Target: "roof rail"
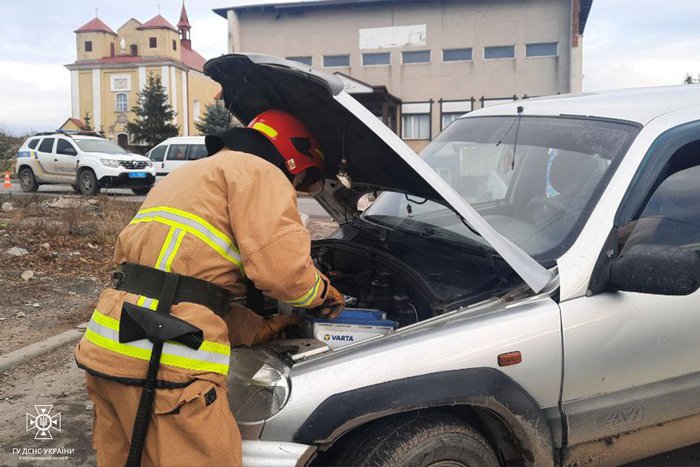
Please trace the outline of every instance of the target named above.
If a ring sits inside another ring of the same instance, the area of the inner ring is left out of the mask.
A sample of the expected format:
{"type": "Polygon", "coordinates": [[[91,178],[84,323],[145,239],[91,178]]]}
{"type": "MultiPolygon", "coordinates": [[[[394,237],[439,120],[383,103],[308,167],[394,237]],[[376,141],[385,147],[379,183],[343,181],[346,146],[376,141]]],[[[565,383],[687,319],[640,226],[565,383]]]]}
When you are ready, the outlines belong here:
{"type": "Polygon", "coordinates": [[[38,132],[33,136],[53,135],[57,134],[61,134],[68,137],[71,137],[75,135],[94,136],[103,138],[105,136],[93,130],[66,130],[56,129],[58,130],[50,131],[38,132]]]}

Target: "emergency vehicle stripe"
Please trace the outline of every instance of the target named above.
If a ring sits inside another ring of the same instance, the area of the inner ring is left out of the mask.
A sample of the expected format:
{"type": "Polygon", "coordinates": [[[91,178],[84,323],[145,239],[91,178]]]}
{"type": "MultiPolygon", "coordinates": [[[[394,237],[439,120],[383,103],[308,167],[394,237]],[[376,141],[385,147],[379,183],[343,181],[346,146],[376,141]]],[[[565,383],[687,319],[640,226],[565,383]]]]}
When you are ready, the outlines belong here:
{"type": "Polygon", "coordinates": [[[218,253],[225,259],[237,266],[243,275],[244,273],[243,266],[240,253],[231,239],[200,217],[190,213],[177,209],[164,206],[160,206],[142,210],[138,212],[131,222],[131,224],[146,222],[156,222],[173,227],[181,229],[195,236],[204,242],[218,253]]]}
{"type": "MultiPolygon", "coordinates": [[[[164,344],[161,359],[163,364],[190,370],[212,372],[227,375],[228,371],[231,347],[206,340],[198,350],[194,350],[179,343],[169,341],[164,344]]],[[[119,322],[95,310],[85,334],[86,339],[96,345],[120,354],[143,360],[149,360],[153,344],[146,339],[123,344],[119,342],[119,322]]]]}
{"type": "Polygon", "coordinates": [[[316,273],[314,285],[303,295],[297,299],[284,302],[294,306],[301,307],[307,306],[313,302],[317,295],[320,288],[321,280],[320,276],[316,273]]]}

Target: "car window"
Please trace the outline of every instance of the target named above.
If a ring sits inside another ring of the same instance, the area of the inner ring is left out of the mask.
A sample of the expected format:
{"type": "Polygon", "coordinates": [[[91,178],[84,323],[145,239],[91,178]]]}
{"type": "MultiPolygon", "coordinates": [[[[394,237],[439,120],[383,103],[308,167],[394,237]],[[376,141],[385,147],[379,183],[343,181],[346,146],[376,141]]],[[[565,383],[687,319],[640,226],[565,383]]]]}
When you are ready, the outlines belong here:
{"type": "Polygon", "coordinates": [[[45,152],[49,153],[52,152],[54,142],[54,138],[45,138],[41,143],[38,150],[41,152],[45,152]]]}
{"type": "Polygon", "coordinates": [[[166,151],[168,147],[167,145],[162,145],[164,146],[158,146],[156,147],[150,152],[149,157],[153,162],[159,162],[163,161],[166,151]]]}
{"type": "Polygon", "coordinates": [[[619,229],[620,243],[624,245],[621,252],[622,257],[633,245],[642,243],[646,244],[678,246],[700,252],[700,166],[696,156],[700,146],[700,141],[694,141],[683,146],[676,151],[664,167],[649,195],[641,213],[638,218],[619,229]]]}
{"type": "Polygon", "coordinates": [[[29,141],[28,146],[31,149],[35,149],[41,139],[37,138],[29,141]]]}
{"type": "Polygon", "coordinates": [[[110,154],[128,154],[126,150],[111,141],[103,139],[82,139],[74,141],[83,152],[92,152],[110,154]]]}
{"type": "Polygon", "coordinates": [[[62,139],[58,139],[56,149],[57,154],[70,155],[77,155],[77,151],[69,141],[62,139]]]}
{"type": "Polygon", "coordinates": [[[186,160],[187,144],[170,144],[167,155],[167,160],[173,160],[177,161],[186,160]]]}
{"type": "Polygon", "coordinates": [[[201,144],[195,144],[190,146],[188,156],[188,160],[195,160],[203,158],[207,156],[207,150],[205,145],[201,144]]]}

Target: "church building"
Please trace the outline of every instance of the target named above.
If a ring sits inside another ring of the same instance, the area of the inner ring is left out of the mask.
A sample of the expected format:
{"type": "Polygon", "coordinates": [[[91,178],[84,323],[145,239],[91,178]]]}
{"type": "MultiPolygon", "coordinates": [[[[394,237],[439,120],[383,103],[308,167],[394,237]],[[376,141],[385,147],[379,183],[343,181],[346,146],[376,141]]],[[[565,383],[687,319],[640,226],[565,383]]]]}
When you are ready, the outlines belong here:
{"type": "Polygon", "coordinates": [[[169,102],[175,112],[174,123],[178,125],[182,136],[198,135],[195,125],[202,117],[206,106],[213,103],[220,91],[220,86],[201,72],[206,59],[192,48],[190,33],[191,27],[184,4],[176,28],[159,14],[144,23],[132,18],[125,22],[116,32],[97,17],[75,30],[77,57],[75,62],[66,66],[71,72],[71,120],[90,120],[90,125],[110,139],[125,147],[134,144],[126,130],[126,122],[135,120],[137,116],[130,110],[137,102],[137,94],[146,84],[148,74],[159,75],[167,93],[169,102]]]}

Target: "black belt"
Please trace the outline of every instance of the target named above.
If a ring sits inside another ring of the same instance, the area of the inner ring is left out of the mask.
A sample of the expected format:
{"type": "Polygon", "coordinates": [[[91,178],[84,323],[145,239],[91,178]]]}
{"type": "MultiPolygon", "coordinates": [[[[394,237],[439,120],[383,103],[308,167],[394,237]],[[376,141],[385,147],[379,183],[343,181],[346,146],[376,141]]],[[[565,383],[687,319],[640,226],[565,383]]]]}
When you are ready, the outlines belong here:
{"type": "Polygon", "coordinates": [[[221,287],[207,281],[193,277],[171,273],[133,263],[124,263],[121,267],[121,271],[114,272],[112,276],[114,288],[120,290],[152,298],[158,298],[168,277],[177,276],[177,286],[173,300],[173,304],[184,302],[199,304],[208,308],[218,315],[223,317],[229,305],[231,293],[221,287]]]}

